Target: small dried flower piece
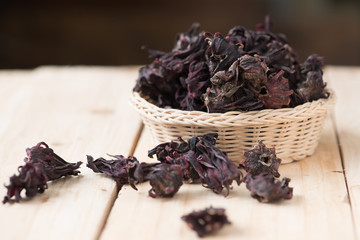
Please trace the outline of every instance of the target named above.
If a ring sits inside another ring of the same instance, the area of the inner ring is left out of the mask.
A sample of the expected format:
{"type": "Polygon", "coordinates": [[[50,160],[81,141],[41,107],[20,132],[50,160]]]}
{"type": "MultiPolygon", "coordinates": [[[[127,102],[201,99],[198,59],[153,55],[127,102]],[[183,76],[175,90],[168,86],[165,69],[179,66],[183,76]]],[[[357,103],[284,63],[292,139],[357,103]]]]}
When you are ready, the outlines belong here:
{"type": "Polygon", "coordinates": [[[180,138],[179,139],[180,143],[174,142],[170,142],[161,144],[149,151],[148,155],[151,157],[156,154],[157,158],[160,162],[179,165],[183,173],[184,179],[191,182],[200,179],[200,180],[204,187],[212,189],[217,194],[221,193],[224,187],[226,190],[225,196],[228,196],[232,182],[236,181],[239,186],[242,180],[242,175],[236,165],[227,156],[225,152],[223,152],[215,146],[217,136],[216,132],[199,137],[193,137],[186,142],[180,138]]]}
{"type": "Polygon", "coordinates": [[[134,157],[130,155],[127,159],[122,155],[111,155],[109,156],[116,158],[112,160],[107,160],[103,158],[99,158],[95,160],[93,157],[88,155],[87,158],[88,164],[87,162],[87,167],[91,169],[96,173],[103,173],[113,178],[119,185],[121,189],[124,184],[130,184],[133,189],[137,190],[135,184],[143,180],[143,174],[140,165],[139,161],[134,157]]]}
{"type": "Polygon", "coordinates": [[[21,194],[20,196],[21,191],[25,189],[25,193],[28,198],[32,197],[39,193],[43,193],[48,186],[47,183],[48,179],[46,175],[43,167],[41,163],[35,163],[27,162],[24,166],[20,166],[18,169],[19,175],[13,175],[10,179],[10,184],[6,186],[7,190],[7,195],[4,197],[3,202],[4,204],[10,200],[15,195],[15,202],[19,202],[21,199],[21,194]]]}
{"type": "Polygon", "coordinates": [[[220,229],[225,225],[227,224],[231,224],[228,220],[226,215],[225,213],[225,209],[221,208],[215,208],[211,207],[200,211],[194,211],[189,214],[182,216],[182,220],[184,220],[190,228],[196,232],[199,237],[203,237],[216,231],[220,229]]]}
{"type": "Polygon", "coordinates": [[[183,178],[181,169],[178,165],[174,165],[162,163],[152,167],[152,171],[148,174],[150,182],[150,184],[152,187],[149,191],[149,196],[154,198],[161,197],[173,197],[179,190],[183,183],[182,178],[183,178]]]}
{"type": "Polygon", "coordinates": [[[7,190],[7,194],[4,198],[3,203],[8,202],[14,195],[16,203],[21,200],[21,191],[25,189],[25,193],[27,197],[32,197],[38,193],[43,193],[48,186],[47,182],[61,178],[62,176],[77,175],[81,172],[77,170],[83,162],[72,163],[68,163],[59,156],[44,142],[41,142],[31,148],[27,148],[26,151],[27,156],[24,160],[26,165],[18,167],[19,175],[13,175],[10,179],[10,184],[6,186],[7,190]]]}
{"type": "Polygon", "coordinates": [[[81,161],[74,163],[69,163],[62,159],[61,157],[54,153],[53,149],[49,148],[49,146],[44,142],[40,142],[35,146],[31,148],[26,148],[27,158],[25,158],[25,162],[40,163],[43,165],[45,173],[49,181],[58,179],[64,176],[72,175],[76,176],[81,172],[77,170],[82,163],[81,161]]]}
{"type": "Polygon", "coordinates": [[[260,140],[258,144],[248,151],[244,152],[245,159],[239,165],[244,168],[248,173],[254,176],[263,173],[270,173],[275,177],[279,177],[280,175],[278,171],[279,166],[281,162],[281,159],[276,157],[275,147],[271,148],[267,148],[265,144],[260,140]]]}
{"type": "Polygon", "coordinates": [[[260,202],[270,202],[277,201],[281,199],[291,199],[293,195],[293,188],[288,186],[290,179],[288,178],[284,178],[280,181],[275,181],[274,176],[270,173],[262,173],[256,176],[250,175],[246,175],[245,180],[247,189],[250,190],[252,197],[257,199],[260,202]]]}

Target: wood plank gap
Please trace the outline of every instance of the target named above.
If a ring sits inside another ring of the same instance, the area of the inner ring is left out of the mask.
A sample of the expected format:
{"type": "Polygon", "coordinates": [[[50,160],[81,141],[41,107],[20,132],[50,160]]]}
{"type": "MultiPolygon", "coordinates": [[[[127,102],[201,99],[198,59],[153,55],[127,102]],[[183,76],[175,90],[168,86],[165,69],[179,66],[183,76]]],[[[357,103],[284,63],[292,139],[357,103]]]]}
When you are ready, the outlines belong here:
{"type": "MultiPolygon", "coordinates": [[[[98,231],[95,238],[97,240],[99,240],[105,228],[106,224],[116,200],[121,189],[119,184],[116,184],[116,186],[113,190],[105,211],[103,217],[98,231]]],[[[139,140],[141,136],[142,130],[143,132],[144,126],[142,122],[141,122],[139,127],[134,138],[129,152],[128,155],[133,155],[138,144],[139,140]]]]}
{"type": "Polygon", "coordinates": [[[337,126],[338,126],[336,122],[336,118],[334,113],[332,113],[331,116],[332,122],[334,123],[333,126],[335,134],[336,140],[338,146],[341,163],[345,184],[347,192],[347,201],[349,202],[349,206],[351,211],[352,224],[353,226],[355,239],[359,239],[355,222],[355,218],[354,216],[352,204],[348,182],[346,175],[346,171],[344,161],[344,157],[340,139],[337,126]]]}

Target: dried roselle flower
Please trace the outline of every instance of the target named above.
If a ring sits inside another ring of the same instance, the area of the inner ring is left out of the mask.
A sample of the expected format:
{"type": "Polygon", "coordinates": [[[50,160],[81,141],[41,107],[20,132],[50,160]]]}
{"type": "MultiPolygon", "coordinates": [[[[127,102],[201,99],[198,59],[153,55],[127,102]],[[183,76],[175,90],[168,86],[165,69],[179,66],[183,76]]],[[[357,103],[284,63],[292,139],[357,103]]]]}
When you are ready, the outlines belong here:
{"type": "Polygon", "coordinates": [[[112,160],[107,160],[103,158],[99,158],[94,161],[93,157],[88,155],[86,160],[88,161],[87,166],[91,169],[96,173],[103,173],[113,178],[120,186],[120,188],[125,184],[130,184],[136,191],[135,183],[139,181],[142,177],[143,173],[135,170],[140,164],[138,160],[134,157],[129,155],[128,159],[121,155],[110,156],[116,158],[112,160]],[[131,172],[131,174],[128,173],[131,172]]]}
{"type": "Polygon", "coordinates": [[[213,76],[216,72],[225,70],[229,68],[240,56],[240,52],[239,47],[231,43],[219,33],[216,33],[213,35],[209,33],[206,33],[206,40],[208,43],[208,47],[205,53],[205,57],[209,68],[210,74],[213,76]]]}
{"type": "Polygon", "coordinates": [[[25,158],[25,162],[40,163],[42,164],[46,175],[49,181],[58,179],[64,176],[72,175],[76,176],[81,172],[77,170],[82,163],[81,161],[74,163],[69,163],[56,154],[54,152],[46,143],[40,142],[35,146],[31,148],[26,148],[27,158],[25,158]]]}
{"type": "Polygon", "coordinates": [[[150,183],[152,187],[149,191],[149,196],[154,198],[161,197],[172,197],[176,194],[183,183],[182,178],[183,180],[182,171],[178,165],[174,165],[162,163],[152,167],[152,169],[148,176],[150,183]]]}
{"type": "Polygon", "coordinates": [[[235,163],[230,160],[227,155],[215,146],[217,136],[216,132],[199,137],[194,137],[185,142],[180,137],[180,143],[170,142],[161,144],[149,151],[149,158],[156,154],[158,160],[164,163],[179,165],[183,173],[184,179],[191,182],[199,179],[203,185],[203,186],[211,189],[216,193],[221,193],[224,187],[226,190],[225,197],[229,194],[230,187],[233,181],[236,181],[239,186],[242,180],[242,175],[235,163]]]}
{"type": "Polygon", "coordinates": [[[225,209],[221,208],[215,208],[211,207],[200,211],[194,211],[189,214],[182,216],[182,220],[185,221],[189,228],[190,228],[196,232],[199,237],[203,237],[207,235],[211,234],[217,231],[227,224],[231,224],[228,219],[225,213],[225,209]]]}
{"type": "Polygon", "coordinates": [[[288,81],[287,79],[283,77],[284,72],[282,69],[280,72],[271,74],[270,75],[264,84],[265,86],[261,88],[260,92],[259,97],[263,102],[265,108],[270,108],[275,109],[287,106],[290,104],[290,97],[293,93],[293,91],[289,89],[288,81]]]}
{"type": "Polygon", "coordinates": [[[258,57],[254,57],[249,55],[244,55],[234,62],[228,70],[216,72],[211,79],[212,87],[207,89],[206,93],[204,95],[204,101],[209,113],[210,112],[244,111],[260,109],[264,106],[259,97],[259,93],[267,78],[266,75],[267,68],[265,63],[258,57]]]}
{"type": "Polygon", "coordinates": [[[19,175],[13,175],[10,179],[10,184],[5,187],[9,190],[3,201],[3,203],[8,202],[15,195],[15,202],[19,202],[21,198],[20,194],[23,189],[25,189],[25,193],[27,197],[33,197],[37,193],[43,193],[46,188],[47,190],[47,182],[61,178],[62,176],[77,175],[81,172],[77,170],[83,162],[72,163],[68,163],[59,156],[44,142],[41,142],[34,146],[26,149],[27,156],[24,160],[26,165],[18,167],[19,175]]]}
{"type": "Polygon", "coordinates": [[[186,96],[181,98],[181,109],[192,111],[193,110],[199,110],[203,111],[206,109],[203,102],[201,98],[203,94],[210,85],[209,77],[210,77],[207,65],[205,61],[198,62],[194,61],[190,63],[188,76],[185,78],[184,83],[186,90],[186,96]]]}
{"type": "Polygon", "coordinates": [[[306,80],[298,84],[299,91],[304,95],[307,101],[311,101],[316,100],[320,98],[327,98],[327,92],[325,91],[326,83],[323,82],[323,75],[322,68],[324,64],[324,58],[317,55],[312,55],[307,58],[304,64],[301,65],[301,70],[302,78],[306,80]]]}
{"type": "Polygon", "coordinates": [[[271,148],[267,148],[265,144],[260,140],[258,144],[248,151],[244,152],[245,159],[239,165],[244,168],[248,173],[254,176],[263,173],[267,173],[271,174],[275,177],[279,177],[280,175],[278,171],[279,166],[281,162],[281,159],[276,157],[275,147],[271,148]]]}
{"type": "Polygon", "coordinates": [[[47,185],[48,178],[44,170],[43,164],[38,162],[36,163],[30,162],[26,162],[25,166],[20,166],[18,169],[19,175],[13,175],[10,179],[10,184],[6,186],[7,190],[7,194],[4,198],[3,202],[4,204],[9,201],[14,195],[16,203],[21,200],[21,191],[25,189],[25,193],[27,197],[32,197],[39,193],[43,193],[48,186],[47,185]]]}
{"type": "Polygon", "coordinates": [[[207,46],[205,39],[202,33],[198,33],[199,28],[199,24],[193,24],[189,30],[185,33],[178,34],[173,51],[165,53],[153,50],[149,51],[151,56],[156,58],[151,64],[140,69],[138,79],[134,91],[139,92],[142,97],[160,107],[169,107],[187,110],[204,110],[204,106],[201,102],[201,91],[204,91],[208,83],[208,71],[207,66],[203,67],[198,64],[204,60],[204,53],[207,46]]]}
{"type": "Polygon", "coordinates": [[[276,181],[273,175],[269,173],[263,173],[254,176],[249,174],[245,178],[246,185],[247,189],[251,192],[251,196],[256,199],[260,202],[271,202],[276,201],[282,199],[291,199],[293,195],[293,188],[288,186],[290,179],[288,178],[284,178],[280,181],[276,181]]]}

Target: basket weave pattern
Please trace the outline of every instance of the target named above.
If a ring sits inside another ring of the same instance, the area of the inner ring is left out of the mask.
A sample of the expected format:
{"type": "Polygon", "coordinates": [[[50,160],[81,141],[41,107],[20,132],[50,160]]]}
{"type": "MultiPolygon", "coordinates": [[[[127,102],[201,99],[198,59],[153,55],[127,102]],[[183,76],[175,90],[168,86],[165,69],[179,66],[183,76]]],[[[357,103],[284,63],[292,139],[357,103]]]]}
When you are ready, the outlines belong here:
{"type": "Polygon", "coordinates": [[[154,145],[174,140],[181,136],[185,140],[194,136],[198,136],[213,132],[217,132],[219,136],[217,142],[217,146],[222,150],[227,152],[230,159],[236,162],[243,160],[243,152],[250,149],[253,145],[257,144],[258,140],[262,140],[269,147],[275,144],[277,156],[282,159],[282,163],[287,163],[304,158],[313,154],[317,146],[321,131],[328,112],[334,104],[334,93],[330,91],[330,95],[328,99],[320,99],[316,101],[305,103],[294,108],[270,109],[257,111],[241,112],[234,111],[225,113],[209,113],[198,111],[186,111],[175,109],[168,109],[160,108],[150,103],[141,97],[135,91],[130,99],[131,104],[135,107],[140,114],[145,125],[150,131],[154,145]]]}

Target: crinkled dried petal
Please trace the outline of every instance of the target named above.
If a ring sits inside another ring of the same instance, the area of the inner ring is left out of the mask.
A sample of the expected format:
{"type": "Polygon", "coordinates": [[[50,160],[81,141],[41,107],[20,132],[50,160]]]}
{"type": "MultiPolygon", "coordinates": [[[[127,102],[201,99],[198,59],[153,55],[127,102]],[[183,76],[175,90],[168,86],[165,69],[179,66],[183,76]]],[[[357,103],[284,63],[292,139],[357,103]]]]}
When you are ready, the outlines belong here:
{"type": "Polygon", "coordinates": [[[37,163],[38,162],[42,164],[44,168],[45,173],[47,176],[49,181],[58,179],[64,176],[72,175],[76,176],[81,172],[77,170],[83,162],[80,161],[76,163],[71,163],[67,162],[59,156],[44,142],[40,142],[35,146],[31,148],[26,148],[27,158],[25,158],[26,163],[27,162],[37,163]]]}
{"type": "Polygon", "coordinates": [[[7,189],[7,193],[3,200],[4,204],[9,201],[13,197],[15,197],[15,201],[18,202],[21,200],[21,193],[25,188],[25,193],[27,197],[32,197],[39,193],[43,193],[46,188],[47,190],[47,184],[48,178],[46,175],[42,164],[38,162],[37,163],[27,162],[24,166],[20,166],[18,169],[19,175],[13,175],[10,179],[10,184],[5,186],[7,189]]]}
{"type": "Polygon", "coordinates": [[[175,164],[179,166],[183,172],[184,180],[192,182],[200,179],[203,186],[211,189],[216,193],[220,194],[225,187],[226,191],[225,196],[227,196],[231,187],[232,182],[236,181],[238,185],[242,182],[242,175],[235,163],[230,160],[225,153],[220,150],[215,146],[217,136],[216,132],[199,137],[194,137],[185,142],[180,138],[181,143],[171,142],[161,144],[149,151],[149,158],[156,154],[159,161],[170,164],[175,164]]]}
{"type": "Polygon", "coordinates": [[[149,196],[154,198],[161,197],[173,197],[179,190],[183,183],[182,179],[183,179],[181,168],[177,165],[174,165],[162,163],[161,164],[154,166],[152,170],[149,175],[149,180],[152,187],[149,191],[149,196]]]}
{"type": "Polygon", "coordinates": [[[247,189],[251,192],[251,196],[256,199],[260,202],[272,202],[277,201],[283,199],[291,199],[293,195],[293,188],[288,186],[290,179],[288,178],[284,178],[280,181],[276,181],[273,175],[269,173],[262,173],[255,176],[249,174],[245,178],[246,185],[247,189]]]}
{"type": "Polygon", "coordinates": [[[274,109],[285,107],[289,105],[290,103],[290,97],[293,93],[293,91],[289,89],[289,85],[287,79],[283,77],[284,72],[282,69],[280,72],[271,74],[270,75],[265,83],[265,86],[261,89],[259,97],[263,102],[265,108],[269,108],[274,109]]]}
{"type": "MultiPolygon", "coordinates": [[[[93,157],[88,155],[87,158],[88,164],[87,162],[87,167],[91,169],[96,173],[103,173],[113,178],[120,186],[120,188],[125,184],[129,184],[136,190],[137,190],[134,183],[140,180],[135,178],[134,172],[136,172],[136,168],[140,165],[139,161],[134,157],[129,155],[128,159],[121,155],[117,155],[111,156],[116,159],[111,160],[107,160],[103,158],[99,158],[95,160],[93,157]],[[133,175],[128,175],[130,171],[133,175]]],[[[143,175],[140,173],[141,177],[143,175]]]]}
{"type": "Polygon", "coordinates": [[[182,220],[185,221],[189,228],[190,228],[196,232],[199,237],[203,237],[207,235],[211,234],[217,231],[223,227],[224,225],[231,224],[228,219],[225,213],[225,209],[221,208],[215,208],[211,207],[200,211],[194,211],[186,215],[182,216],[182,220]]]}
{"type": "Polygon", "coordinates": [[[258,144],[248,151],[244,152],[245,159],[239,165],[244,168],[248,173],[254,176],[263,173],[270,173],[275,177],[279,177],[280,175],[278,171],[279,166],[281,162],[281,159],[276,157],[275,147],[271,148],[267,148],[265,144],[260,140],[258,144]]]}

